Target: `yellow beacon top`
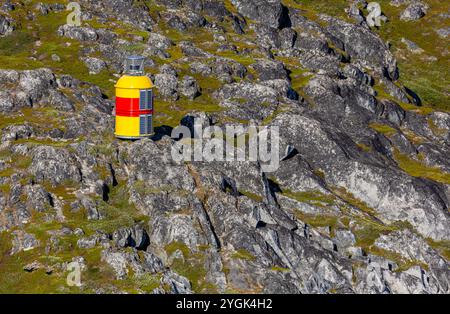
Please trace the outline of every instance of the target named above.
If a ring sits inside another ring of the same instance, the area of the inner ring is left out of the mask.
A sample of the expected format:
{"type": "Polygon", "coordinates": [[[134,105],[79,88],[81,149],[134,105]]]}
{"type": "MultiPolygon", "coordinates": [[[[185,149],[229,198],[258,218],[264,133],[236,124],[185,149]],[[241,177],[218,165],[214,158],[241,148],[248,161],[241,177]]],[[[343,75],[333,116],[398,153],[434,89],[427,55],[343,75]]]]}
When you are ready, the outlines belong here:
{"type": "Polygon", "coordinates": [[[153,87],[153,85],[149,77],[145,76],[137,76],[123,75],[118,81],[115,86],[116,90],[116,97],[125,98],[139,98],[140,96],[139,91],[145,89],[149,89],[153,87]]]}

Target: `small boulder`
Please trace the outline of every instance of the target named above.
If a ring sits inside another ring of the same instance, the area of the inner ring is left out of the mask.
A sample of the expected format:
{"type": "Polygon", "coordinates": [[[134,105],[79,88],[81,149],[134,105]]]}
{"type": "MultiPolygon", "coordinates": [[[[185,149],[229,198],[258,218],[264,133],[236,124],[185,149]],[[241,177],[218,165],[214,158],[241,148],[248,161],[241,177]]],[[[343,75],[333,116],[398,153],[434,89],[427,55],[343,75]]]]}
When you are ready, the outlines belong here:
{"type": "Polygon", "coordinates": [[[98,74],[104,69],[108,66],[107,65],[105,61],[97,58],[91,57],[84,57],[86,58],[82,58],[82,60],[85,64],[89,70],[89,74],[98,74]]]}
{"type": "Polygon", "coordinates": [[[160,34],[156,33],[150,33],[149,36],[147,43],[150,47],[157,49],[165,50],[172,46],[173,44],[171,40],[164,36],[160,34]]]}
{"type": "Polygon", "coordinates": [[[21,230],[17,230],[12,232],[13,237],[12,244],[11,255],[15,254],[21,251],[26,251],[31,250],[40,245],[40,243],[33,234],[26,233],[25,231],[21,230]]]}
{"type": "Polygon", "coordinates": [[[11,19],[6,17],[2,15],[0,15],[0,37],[3,37],[8,35],[12,33],[13,32],[15,27],[14,28],[13,22],[11,19]]]}
{"type": "Polygon", "coordinates": [[[71,26],[67,24],[60,26],[57,31],[57,34],[62,37],[66,37],[72,39],[80,41],[96,41],[99,37],[95,29],[88,27],[83,27],[71,26]]]}
{"type": "Polygon", "coordinates": [[[288,79],[287,72],[282,62],[264,59],[260,59],[255,63],[250,66],[255,70],[258,75],[259,80],[264,81],[278,79],[288,79]]]}
{"type": "Polygon", "coordinates": [[[127,247],[131,247],[135,248],[139,250],[145,250],[150,243],[148,234],[144,228],[139,223],[133,227],[128,228],[128,227],[121,228],[115,231],[112,236],[113,241],[115,242],[117,247],[123,248],[127,247]]]}
{"type": "Polygon", "coordinates": [[[188,76],[184,76],[181,82],[179,82],[178,88],[181,94],[191,100],[195,99],[200,93],[199,90],[199,86],[197,82],[194,77],[188,76]]]}
{"type": "Polygon", "coordinates": [[[158,89],[160,94],[163,98],[168,99],[177,100],[178,98],[178,90],[177,92],[178,81],[176,76],[169,74],[158,74],[156,75],[155,76],[154,83],[155,85],[158,89]]]}
{"type": "Polygon", "coordinates": [[[144,268],[151,273],[157,273],[162,272],[165,268],[163,263],[161,259],[155,255],[151,253],[147,252],[143,252],[144,259],[143,264],[144,268]]]}
{"type": "Polygon", "coordinates": [[[418,20],[425,16],[429,8],[430,7],[426,4],[422,2],[413,2],[401,13],[400,18],[402,20],[407,21],[411,21],[418,20]]]}

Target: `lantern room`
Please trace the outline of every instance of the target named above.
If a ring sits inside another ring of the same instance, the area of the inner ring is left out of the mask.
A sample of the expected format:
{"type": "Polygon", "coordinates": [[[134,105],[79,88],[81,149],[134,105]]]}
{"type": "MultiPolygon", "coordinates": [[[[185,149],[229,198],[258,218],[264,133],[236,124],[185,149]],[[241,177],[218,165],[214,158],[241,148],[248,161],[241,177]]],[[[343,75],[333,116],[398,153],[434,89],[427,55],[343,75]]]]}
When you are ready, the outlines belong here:
{"type": "Polygon", "coordinates": [[[153,85],[149,77],[144,74],[144,57],[140,56],[130,56],[125,59],[124,74],[118,81],[115,86],[116,103],[115,136],[122,139],[137,139],[153,135],[153,85]]]}

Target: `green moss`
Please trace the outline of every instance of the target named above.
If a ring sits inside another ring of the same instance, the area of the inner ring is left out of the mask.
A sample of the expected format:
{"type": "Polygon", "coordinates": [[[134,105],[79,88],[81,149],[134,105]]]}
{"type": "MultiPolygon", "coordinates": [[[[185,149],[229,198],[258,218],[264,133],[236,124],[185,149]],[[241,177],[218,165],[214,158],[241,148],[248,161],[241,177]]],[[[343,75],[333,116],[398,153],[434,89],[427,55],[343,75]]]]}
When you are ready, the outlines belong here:
{"type": "Polygon", "coordinates": [[[375,222],[371,220],[363,219],[357,219],[358,225],[351,231],[354,233],[356,240],[356,245],[362,247],[366,249],[370,247],[381,235],[390,233],[397,230],[397,228],[392,227],[375,222]]]}
{"type": "Polygon", "coordinates": [[[14,31],[11,35],[1,38],[0,39],[0,51],[3,56],[11,56],[18,55],[23,56],[25,51],[26,52],[32,49],[34,45],[35,39],[32,35],[27,32],[22,30],[17,30],[19,31],[14,31]]]}
{"type": "Polygon", "coordinates": [[[183,243],[178,241],[174,241],[165,246],[165,249],[169,257],[170,256],[175,252],[175,251],[180,250],[185,258],[187,258],[190,256],[191,252],[187,245],[183,243]]]}
{"type": "MultiPolygon", "coordinates": [[[[46,107],[41,108],[24,108],[14,113],[7,115],[0,115],[0,129],[10,125],[18,125],[23,124],[27,122],[37,129],[42,130],[49,130],[56,127],[61,127],[61,119],[64,115],[63,113],[59,112],[52,108],[46,107]]],[[[31,138],[29,141],[33,141],[31,138]]]]}
{"type": "Polygon", "coordinates": [[[253,193],[249,191],[241,190],[239,190],[239,194],[240,193],[253,200],[257,202],[261,202],[263,201],[263,197],[257,194],[253,193]]]}
{"type": "MultiPolygon", "coordinates": [[[[181,48],[178,46],[173,46],[168,49],[167,50],[167,51],[170,55],[170,59],[164,61],[169,61],[171,63],[175,61],[184,57],[184,55],[182,52],[181,48]]],[[[162,62],[164,63],[166,62],[162,62]]]]}
{"type": "Polygon", "coordinates": [[[324,180],[326,176],[324,172],[325,171],[323,171],[320,169],[314,169],[313,172],[316,176],[324,180]]]}
{"type": "Polygon", "coordinates": [[[311,19],[316,20],[319,13],[321,13],[346,19],[345,9],[348,7],[348,2],[344,0],[336,0],[331,4],[326,0],[282,0],[282,3],[286,6],[299,9],[303,11],[301,14],[311,19]]]}
{"type": "Polygon", "coordinates": [[[427,270],[429,269],[428,265],[420,261],[405,258],[401,255],[398,253],[388,250],[383,249],[376,247],[372,247],[370,251],[372,254],[376,255],[381,256],[387,259],[395,262],[398,266],[398,268],[394,271],[397,272],[401,272],[405,271],[414,266],[419,266],[427,270]]]}
{"type": "Polygon", "coordinates": [[[10,190],[10,185],[8,184],[3,184],[1,185],[0,186],[0,192],[1,192],[5,194],[9,194],[10,190]]]}
{"type": "Polygon", "coordinates": [[[77,199],[73,193],[74,191],[73,183],[69,182],[68,183],[54,187],[48,184],[45,184],[46,189],[50,192],[65,200],[64,214],[66,217],[66,226],[73,228],[81,227],[87,234],[92,234],[99,230],[107,233],[111,233],[121,227],[129,227],[139,222],[147,223],[149,218],[136,209],[132,203],[129,203],[128,191],[125,185],[121,182],[116,186],[111,188],[108,202],[104,202],[99,197],[93,197],[97,202],[97,208],[104,217],[100,220],[87,220],[85,209],[77,212],[71,212],[69,204],[77,199]]]}
{"type": "Polygon", "coordinates": [[[0,114],[0,128],[2,129],[7,126],[10,125],[14,125],[23,123],[24,119],[20,117],[15,115],[11,115],[7,116],[7,115],[0,114]]]}
{"type": "Polygon", "coordinates": [[[104,135],[104,142],[101,143],[89,148],[90,152],[93,154],[107,156],[113,156],[116,151],[116,149],[112,143],[114,140],[113,134],[109,133],[104,135]]]}
{"type": "Polygon", "coordinates": [[[277,272],[289,272],[290,270],[289,268],[285,268],[278,266],[274,266],[270,268],[272,269],[270,270],[277,272]]]}
{"type": "Polygon", "coordinates": [[[428,120],[427,118],[428,125],[432,132],[435,136],[445,136],[447,134],[448,130],[439,128],[433,121],[430,117],[428,120]]]}
{"type": "Polygon", "coordinates": [[[399,104],[402,108],[403,109],[407,111],[411,111],[421,115],[427,115],[435,111],[436,110],[431,107],[425,106],[417,106],[413,104],[406,104],[408,103],[399,102],[399,104]]]}
{"type": "Polygon", "coordinates": [[[324,214],[312,214],[304,213],[296,209],[295,214],[296,218],[297,218],[301,221],[311,226],[316,227],[331,227],[333,228],[337,226],[339,220],[337,216],[330,215],[324,214]]]}
{"type": "Polygon", "coordinates": [[[397,130],[392,127],[385,124],[377,123],[372,123],[368,126],[371,128],[380,133],[385,135],[385,136],[389,137],[397,133],[397,130]]]}
{"type": "Polygon", "coordinates": [[[175,259],[171,266],[176,272],[185,277],[191,282],[193,291],[197,293],[217,293],[217,288],[211,283],[205,280],[207,272],[202,263],[199,262],[192,258],[189,262],[182,261],[178,259],[175,259]]]}
{"type": "Polygon", "coordinates": [[[220,56],[223,57],[231,59],[242,64],[243,65],[248,66],[254,63],[255,63],[255,58],[249,55],[236,54],[235,52],[226,50],[226,51],[215,52],[215,54],[220,56]]]}
{"type": "Polygon", "coordinates": [[[239,249],[234,253],[232,254],[232,258],[236,259],[240,259],[248,261],[253,261],[256,259],[254,255],[251,254],[251,253],[244,249],[239,249]]]}
{"type": "Polygon", "coordinates": [[[353,217],[353,219],[356,223],[352,229],[356,239],[356,245],[361,247],[369,252],[376,239],[377,239],[382,235],[386,235],[392,232],[396,231],[400,231],[406,229],[410,230],[414,230],[410,223],[406,221],[397,221],[387,225],[376,219],[364,217],[353,217]]]}
{"type": "Polygon", "coordinates": [[[447,184],[450,184],[450,173],[445,172],[438,167],[431,167],[426,165],[419,161],[412,159],[408,156],[399,152],[396,148],[394,151],[394,157],[397,162],[399,167],[407,173],[412,176],[417,177],[421,177],[447,184]]]}
{"type": "Polygon", "coordinates": [[[205,260],[205,254],[209,254],[206,251],[202,250],[196,253],[191,251],[184,243],[175,241],[166,245],[165,250],[170,257],[175,251],[180,250],[183,255],[183,259],[175,258],[170,266],[173,270],[189,279],[192,285],[194,292],[199,293],[217,293],[217,288],[211,283],[206,280],[207,271],[204,266],[205,260]]]}
{"type": "Polygon", "coordinates": [[[76,198],[73,192],[79,187],[78,183],[68,180],[63,181],[60,185],[54,186],[49,182],[44,182],[43,185],[46,190],[51,193],[65,200],[72,200],[76,198]]]}
{"type": "Polygon", "coordinates": [[[146,293],[152,293],[152,291],[160,286],[161,275],[157,274],[152,274],[147,273],[140,275],[130,275],[126,278],[121,280],[113,280],[114,286],[125,292],[135,294],[143,292],[146,293]]]}
{"type": "Polygon", "coordinates": [[[335,187],[334,189],[333,187],[333,192],[340,198],[347,203],[354,207],[355,207],[372,216],[376,215],[376,210],[370,207],[368,204],[354,196],[353,194],[342,187],[335,187]]]}
{"type": "Polygon", "coordinates": [[[0,177],[9,177],[15,173],[16,171],[12,168],[7,168],[1,171],[0,172],[0,177]]]}
{"type": "Polygon", "coordinates": [[[356,144],[362,151],[367,152],[371,152],[372,150],[372,148],[370,146],[366,145],[363,143],[358,143],[356,144]]]}
{"type": "Polygon", "coordinates": [[[46,145],[44,146],[62,147],[66,147],[70,144],[75,143],[72,141],[62,141],[54,140],[47,138],[42,138],[38,139],[34,138],[31,138],[27,139],[20,139],[15,142],[18,144],[26,144],[30,146],[39,146],[46,145]]]}
{"type": "Polygon", "coordinates": [[[107,233],[111,233],[121,227],[130,227],[138,222],[148,221],[148,217],[143,215],[137,210],[133,204],[129,203],[128,197],[120,199],[113,195],[109,203],[100,202],[98,207],[100,212],[106,217],[97,221],[88,221],[84,223],[84,228],[88,231],[93,232],[99,230],[107,233]]]}
{"type": "Polygon", "coordinates": [[[427,141],[427,139],[417,134],[410,130],[405,128],[402,128],[402,132],[406,137],[409,141],[415,145],[419,145],[427,141]]]}
{"type": "Polygon", "coordinates": [[[430,238],[429,239],[428,237],[427,242],[430,246],[431,247],[439,252],[441,256],[445,258],[448,261],[450,261],[450,240],[436,241],[430,238]]]}
{"type": "Polygon", "coordinates": [[[261,121],[261,126],[266,126],[268,125],[280,114],[287,111],[288,110],[287,106],[279,105],[277,109],[268,116],[261,121]]]}
{"type": "Polygon", "coordinates": [[[238,12],[237,10],[233,5],[231,1],[232,0],[224,0],[224,5],[226,9],[232,13],[237,14],[238,12]]]}
{"type": "Polygon", "coordinates": [[[300,202],[305,203],[316,206],[323,207],[328,207],[334,205],[335,199],[334,195],[327,195],[319,191],[313,191],[295,192],[285,189],[281,189],[283,190],[282,194],[287,197],[291,198],[300,202]]]}
{"type": "Polygon", "coordinates": [[[210,113],[223,111],[223,108],[221,107],[207,95],[204,94],[197,98],[193,101],[182,99],[178,101],[169,101],[158,99],[155,100],[155,127],[165,125],[174,127],[178,126],[181,119],[186,115],[191,112],[196,111],[202,111],[210,113]]]}
{"type": "Polygon", "coordinates": [[[133,279],[134,283],[136,284],[138,288],[146,292],[151,292],[155,289],[159,287],[160,283],[160,275],[144,274],[142,276],[138,276],[133,279]]]}
{"type": "Polygon", "coordinates": [[[94,172],[98,174],[100,179],[102,180],[106,180],[111,177],[111,171],[108,165],[102,164],[104,165],[98,164],[94,166],[94,172]]]}
{"type": "Polygon", "coordinates": [[[290,76],[292,89],[293,89],[299,93],[301,93],[303,88],[306,86],[313,75],[305,69],[300,67],[297,67],[293,69],[288,68],[290,71],[290,76]]]}

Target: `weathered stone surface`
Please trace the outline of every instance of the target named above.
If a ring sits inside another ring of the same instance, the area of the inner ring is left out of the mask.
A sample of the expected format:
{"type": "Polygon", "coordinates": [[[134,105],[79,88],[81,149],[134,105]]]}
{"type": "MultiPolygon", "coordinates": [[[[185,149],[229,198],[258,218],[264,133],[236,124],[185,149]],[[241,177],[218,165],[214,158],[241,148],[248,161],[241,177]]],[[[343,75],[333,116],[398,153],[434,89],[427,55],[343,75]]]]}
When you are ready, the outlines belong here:
{"type": "Polygon", "coordinates": [[[112,236],[113,241],[115,241],[116,245],[120,248],[131,247],[135,248],[139,250],[145,250],[149,244],[149,237],[142,225],[136,225],[131,228],[122,228],[115,231],[112,236]]]}
{"type": "Polygon", "coordinates": [[[396,61],[388,47],[379,37],[375,35],[369,30],[363,27],[350,24],[337,19],[331,18],[327,20],[331,22],[327,28],[327,30],[332,36],[331,38],[337,46],[343,49],[353,58],[359,59],[369,66],[374,67],[376,71],[378,71],[394,80],[398,79],[398,71],[396,61]]]}
{"type": "Polygon", "coordinates": [[[27,233],[22,230],[17,230],[13,232],[12,233],[13,236],[12,249],[10,253],[11,255],[16,254],[22,251],[26,251],[31,250],[39,246],[40,242],[36,239],[34,235],[32,234],[27,233]]]}
{"type": "Polygon", "coordinates": [[[49,146],[39,146],[32,150],[32,163],[30,167],[30,171],[35,177],[38,182],[42,182],[49,181],[54,184],[59,184],[63,183],[67,180],[71,180],[77,182],[81,182],[81,176],[80,169],[73,157],[67,150],[60,148],[56,148],[49,146]]]}
{"type": "Polygon", "coordinates": [[[402,20],[410,21],[413,20],[417,20],[425,16],[429,8],[430,7],[426,4],[420,1],[416,1],[412,3],[401,13],[400,18],[402,20]]]}
{"type": "Polygon", "coordinates": [[[98,35],[95,29],[87,27],[82,27],[72,26],[65,24],[58,29],[58,35],[60,36],[64,36],[68,38],[77,40],[82,41],[94,41],[98,39],[98,35]]]}
{"type": "Polygon", "coordinates": [[[179,83],[179,87],[178,87],[181,94],[191,100],[194,100],[200,94],[199,90],[199,86],[197,82],[193,77],[189,76],[185,76],[179,83]]]}
{"type": "Polygon", "coordinates": [[[15,27],[14,27],[12,19],[9,18],[2,15],[0,15],[0,37],[6,36],[10,34],[14,31],[15,27]]]}
{"type": "Polygon", "coordinates": [[[178,92],[177,90],[178,86],[178,82],[177,77],[171,74],[157,74],[155,77],[154,83],[162,97],[169,99],[174,99],[174,100],[178,99],[178,92]]]}
{"type": "Polygon", "coordinates": [[[99,74],[102,70],[106,68],[107,66],[105,61],[98,58],[91,57],[87,57],[82,59],[86,65],[89,70],[89,73],[92,74],[99,74]]]}
{"type": "Polygon", "coordinates": [[[277,28],[281,28],[290,24],[289,16],[286,9],[279,0],[260,0],[250,1],[232,0],[232,3],[242,15],[266,25],[277,28]]]}

